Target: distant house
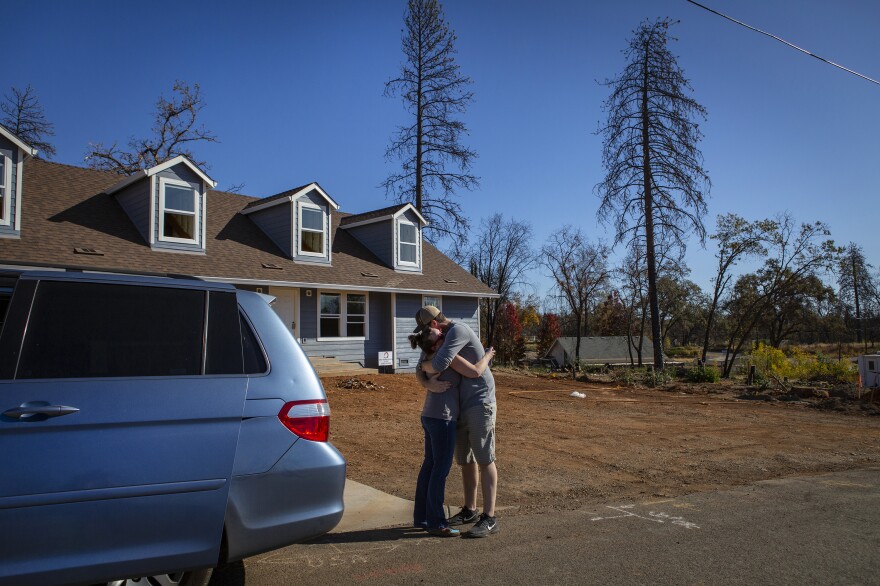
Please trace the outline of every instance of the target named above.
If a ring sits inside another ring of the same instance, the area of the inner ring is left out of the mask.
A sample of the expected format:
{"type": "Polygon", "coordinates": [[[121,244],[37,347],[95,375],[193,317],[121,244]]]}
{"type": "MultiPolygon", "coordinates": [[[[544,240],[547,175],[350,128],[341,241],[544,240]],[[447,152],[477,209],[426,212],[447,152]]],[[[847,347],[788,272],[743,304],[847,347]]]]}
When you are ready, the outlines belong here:
{"type": "MultiPolygon", "coordinates": [[[[582,337],[580,345],[580,359],[582,363],[591,364],[638,364],[638,348],[630,342],[626,336],[606,336],[604,337],[582,337]]],[[[553,359],[560,366],[567,366],[574,362],[577,337],[561,337],[556,339],[543,358],[553,359]]],[[[642,355],[643,363],[653,363],[653,344],[647,337],[642,343],[642,355]]],[[[632,341],[637,345],[637,339],[632,341]]]]}
{"type": "Polygon", "coordinates": [[[415,312],[424,304],[437,305],[448,317],[463,321],[479,332],[479,298],[498,295],[422,238],[427,220],[409,203],[351,215],[317,183],[308,183],[269,197],[257,198],[214,190],[217,183],[195,164],[181,156],[129,177],[35,159],[36,151],[0,125],[0,270],[47,269],[190,275],[276,296],[275,309],[310,356],[325,356],[367,367],[377,367],[379,352],[391,352],[394,371],[413,370],[418,354],[409,347],[407,337],[415,326],[415,312]]]}

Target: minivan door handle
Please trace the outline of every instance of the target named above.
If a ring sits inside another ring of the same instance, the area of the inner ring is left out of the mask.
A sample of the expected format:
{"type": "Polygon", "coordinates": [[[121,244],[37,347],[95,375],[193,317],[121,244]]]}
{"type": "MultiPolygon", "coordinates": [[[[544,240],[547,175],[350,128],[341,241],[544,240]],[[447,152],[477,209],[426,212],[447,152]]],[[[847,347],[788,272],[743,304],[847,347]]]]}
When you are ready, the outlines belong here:
{"type": "Polygon", "coordinates": [[[50,417],[56,417],[75,413],[80,410],[75,407],[60,405],[36,404],[23,404],[22,406],[9,409],[3,412],[3,415],[7,417],[22,420],[32,420],[36,421],[43,420],[50,417]]]}

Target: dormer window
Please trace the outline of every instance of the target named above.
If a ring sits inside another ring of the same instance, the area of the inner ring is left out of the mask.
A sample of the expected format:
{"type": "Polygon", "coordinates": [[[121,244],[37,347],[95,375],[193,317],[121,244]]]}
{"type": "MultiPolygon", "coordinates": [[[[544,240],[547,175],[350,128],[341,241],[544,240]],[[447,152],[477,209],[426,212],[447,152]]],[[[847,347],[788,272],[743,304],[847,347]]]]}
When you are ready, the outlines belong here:
{"type": "Polygon", "coordinates": [[[398,222],[398,254],[399,264],[403,265],[418,266],[418,227],[414,224],[401,220],[398,222]]]}
{"type": "Polygon", "coordinates": [[[160,240],[191,244],[198,243],[199,223],[200,193],[187,182],[162,177],[160,181],[160,240]]]}
{"type": "Polygon", "coordinates": [[[10,187],[12,180],[12,165],[9,157],[2,151],[0,151],[0,224],[10,225],[12,216],[11,211],[11,198],[10,187]]]}
{"type": "Polygon", "coordinates": [[[317,256],[325,256],[324,240],[326,228],[326,215],[324,209],[320,206],[307,202],[299,202],[299,231],[298,254],[302,255],[317,256]]]}

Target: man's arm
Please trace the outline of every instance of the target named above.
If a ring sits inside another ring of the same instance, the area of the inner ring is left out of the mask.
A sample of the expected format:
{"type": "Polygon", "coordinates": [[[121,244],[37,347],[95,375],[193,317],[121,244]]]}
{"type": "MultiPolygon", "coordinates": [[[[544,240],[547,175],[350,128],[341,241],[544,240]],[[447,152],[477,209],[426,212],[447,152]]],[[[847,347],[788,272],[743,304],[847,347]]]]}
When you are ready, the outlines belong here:
{"type": "Polygon", "coordinates": [[[422,352],[416,368],[416,377],[420,385],[428,391],[436,393],[441,393],[447,391],[452,385],[452,383],[448,381],[442,381],[438,379],[439,374],[432,376],[427,375],[422,368],[422,363],[425,357],[424,351],[422,352]]]}
{"type": "Polygon", "coordinates": [[[437,372],[441,372],[449,368],[454,358],[469,341],[468,337],[462,328],[458,328],[453,325],[449,327],[445,333],[444,341],[441,347],[435,354],[432,360],[432,366],[437,372]]]}

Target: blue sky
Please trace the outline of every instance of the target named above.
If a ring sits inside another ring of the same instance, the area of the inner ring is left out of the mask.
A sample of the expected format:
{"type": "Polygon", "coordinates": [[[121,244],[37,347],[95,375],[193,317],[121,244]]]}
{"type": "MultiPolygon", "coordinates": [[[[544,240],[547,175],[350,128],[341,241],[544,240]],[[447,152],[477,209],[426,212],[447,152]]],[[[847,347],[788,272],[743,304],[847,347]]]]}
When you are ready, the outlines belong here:
{"type": "MultiPolygon", "coordinates": [[[[475,223],[496,212],[533,224],[536,248],[565,223],[579,226],[592,238],[610,241],[613,234],[597,223],[594,185],[601,180],[601,138],[594,133],[604,116],[601,105],[608,91],[596,82],[617,75],[624,65],[622,53],[632,30],[645,18],[679,18],[672,50],[693,86],[695,98],[709,110],[701,148],[712,183],[706,227],[711,234],[716,214],[733,212],[754,220],[789,210],[799,221],[825,220],[838,243],[860,243],[872,265],[879,265],[877,170],[879,166],[880,88],[681,0],[554,1],[498,0],[448,0],[443,3],[447,20],[457,34],[458,64],[474,81],[475,100],[463,118],[469,127],[468,145],[480,154],[473,171],[482,179],[480,190],[461,193],[462,206],[475,223]]],[[[379,185],[397,163],[383,158],[393,129],[406,120],[401,101],[383,96],[384,82],[399,70],[404,0],[299,2],[159,1],[147,3],[80,0],[19,3],[16,7],[15,25],[4,30],[4,45],[14,58],[6,61],[3,87],[33,85],[55,130],[56,161],[81,166],[88,141],[127,142],[129,137],[148,134],[157,95],[169,94],[175,78],[200,84],[207,104],[201,120],[222,142],[198,147],[220,188],[244,182],[243,193],[263,197],[316,180],[349,212],[356,213],[390,205],[379,185]]],[[[880,3],[875,0],[803,1],[704,0],[707,5],[875,79],[880,79],[880,3]]],[[[715,262],[711,241],[705,250],[691,241],[687,257],[693,280],[707,290],[715,262]]],[[[537,269],[533,277],[540,295],[547,293],[548,282],[537,269]]]]}

